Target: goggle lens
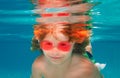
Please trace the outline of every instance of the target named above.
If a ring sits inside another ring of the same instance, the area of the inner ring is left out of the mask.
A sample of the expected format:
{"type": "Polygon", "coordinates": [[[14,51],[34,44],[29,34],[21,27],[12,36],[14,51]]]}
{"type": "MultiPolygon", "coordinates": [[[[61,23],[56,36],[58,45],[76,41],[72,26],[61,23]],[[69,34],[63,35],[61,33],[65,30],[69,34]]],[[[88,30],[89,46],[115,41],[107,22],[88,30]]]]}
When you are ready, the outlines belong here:
{"type": "MultiPolygon", "coordinates": [[[[62,41],[64,42],[59,42],[57,46],[58,49],[62,51],[69,51],[71,47],[71,46],[70,42],[66,41],[62,41]]],[[[46,41],[41,41],[40,43],[40,47],[45,50],[50,50],[54,48],[54,46],[52,42],[45,40],[46,41]]]]}

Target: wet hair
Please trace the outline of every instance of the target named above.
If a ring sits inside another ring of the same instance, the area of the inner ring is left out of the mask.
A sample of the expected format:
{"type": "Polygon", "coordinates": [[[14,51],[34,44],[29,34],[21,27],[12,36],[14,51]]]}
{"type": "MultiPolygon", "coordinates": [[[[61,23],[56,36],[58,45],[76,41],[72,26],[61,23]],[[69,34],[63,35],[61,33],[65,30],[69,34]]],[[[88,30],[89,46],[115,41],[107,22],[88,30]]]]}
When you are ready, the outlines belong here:
{"type": "MultiPolygon", "coordinates": [[[[82,24],[78,23],[80,24],[65,24],[61,25],[63,26],[60,31],[60,33],[62,33],[66,36],[68,37],[70,42],[75,42],[73,49],[73,53],[82,54],[85,52],[85,47],[88,45],[89,41],[89,33],[90,35],[89,31],[84,27],[88,25],[86,24],[82,24]]],[[[40,41],[44,39],[47,34],[52,33],[56,33],[54,32],[55,30],[58,31],[55,29],[60,27],[56,26],[56,28],[53,26],[49,27],[47,27],[51,25],[46,24],[38,24],[40,25],[35,25],[34,28],[34,37],[32,39],[32,45],[31,49],[32,51],[37,50],[43,51],[40,49],[40,44],[39,46],[40,41]],[[51,28],[52,27],[54,28],[51,28]]]]}

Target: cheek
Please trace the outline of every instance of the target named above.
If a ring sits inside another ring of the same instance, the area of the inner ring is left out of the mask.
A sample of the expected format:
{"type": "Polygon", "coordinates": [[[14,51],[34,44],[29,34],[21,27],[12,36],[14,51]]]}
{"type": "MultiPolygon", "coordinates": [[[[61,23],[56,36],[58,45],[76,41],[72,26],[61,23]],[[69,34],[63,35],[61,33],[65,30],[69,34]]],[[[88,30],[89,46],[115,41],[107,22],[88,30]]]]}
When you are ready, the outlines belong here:
{"type": "Polygon", "coordinates": [[[71,56],[72,54],[72,50],[71,50],[67,52],[62,52],[61,51],[62,55],[67,56],[71,56]]]}
{"type": "Polygon", "coordinates": [[[68,52],[70,53],[64,53],[63,55],[64,59],[68,59],[71,58],[72,54],[72,52],[68,52]]]}
{"type": "Polygon", "coordinates": [[[45,54],[49,54],[50,52],[49,53],[50,49],[49,51],[47,50],[43,50],[44,55],[45,54]]]}
{"type": "Polygon", "coordinates": [[[46,56],[49,56],[50,54],[50,52],[45,50],[43,50],[43,54],[46,56]]]}

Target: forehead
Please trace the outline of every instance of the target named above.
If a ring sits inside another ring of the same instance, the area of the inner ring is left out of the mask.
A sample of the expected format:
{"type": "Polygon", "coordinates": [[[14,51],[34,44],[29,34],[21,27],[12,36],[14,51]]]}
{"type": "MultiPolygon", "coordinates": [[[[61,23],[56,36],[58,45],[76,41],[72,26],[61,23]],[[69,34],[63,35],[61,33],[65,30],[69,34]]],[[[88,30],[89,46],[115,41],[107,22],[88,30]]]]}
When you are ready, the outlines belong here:
{"type": "Polygon", "coordinates": [[[49,24],[51,25],[47,25],[46,27],[49,31],[50,32],[46,35],[45,39],[49,39],[47,40],[51,39],[52,40],[53,39],[54,40],[67,41],[68,41],[68,36],[64,35],[62,31],[64,31],[64,27],[65,28],[67,27],[61,24],[49,24]]]}
{"type": "Polygon", "coordinates": [[[45,36],[44,40],[55,41],[68,41],[70,39],[68,37],[63,34],[59,32],[60,33],[50,34],[46,35],[46,38],[45,36]]]}

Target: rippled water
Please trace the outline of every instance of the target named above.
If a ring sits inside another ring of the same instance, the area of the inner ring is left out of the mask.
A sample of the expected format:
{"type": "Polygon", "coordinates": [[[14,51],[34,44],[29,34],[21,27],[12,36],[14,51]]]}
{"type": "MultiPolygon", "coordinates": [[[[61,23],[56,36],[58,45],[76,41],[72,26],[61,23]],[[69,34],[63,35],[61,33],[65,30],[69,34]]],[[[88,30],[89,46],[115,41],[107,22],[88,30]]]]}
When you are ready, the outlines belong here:
{"type": "MultiPolygon", "coordinates": [[[[33,8],[34,6],[28,1],[30,0],[15,0],[9,1],[11,0],[0,0],[0,78],[29,78],[30,73],[31,69],[31,65],[34,59],[38,54],[39,56],[39,52],[33,53],[30,51],[31,39],[33,34],[32,33],[32,25],[36,23],[35,20],[36,16],[33,15],[33,8]]],[[[91,40],[93,47],[94,56],[96,60],[102,63],[107,63],[107,67],[103,70],[101,71],[105,76],[105,78],[119,78],[120,76],[119,74],[120,70],[120,63],[116,60],[119,60],[120,48],[119,50],[120,42],[120,17],[120,1],[118,0],[94,0],[94,1],[98,2],[97,1],[101,2],[101,4],[97,6],[93,9],[93,24],[94,22],[93,35],[92,40],[91,40]]]]}

